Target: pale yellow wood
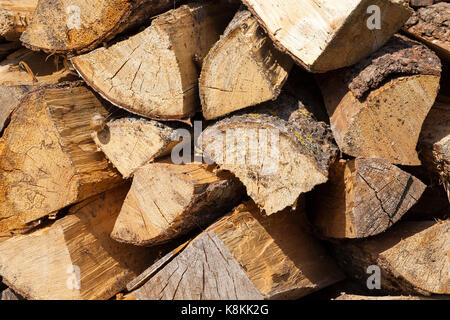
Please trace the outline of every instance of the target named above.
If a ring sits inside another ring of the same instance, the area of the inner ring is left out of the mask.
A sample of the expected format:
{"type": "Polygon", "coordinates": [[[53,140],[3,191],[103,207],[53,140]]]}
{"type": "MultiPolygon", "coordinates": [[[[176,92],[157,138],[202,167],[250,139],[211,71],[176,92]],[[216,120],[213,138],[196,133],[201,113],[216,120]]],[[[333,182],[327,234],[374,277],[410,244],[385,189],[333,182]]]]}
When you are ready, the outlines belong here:
{"type": "Polygon", "coordinates": [[[30,22],[33,13],[37,5],[38,0],[0,0],[0,37],[2,37],[9,41],[14,41],[18,40],[20,36],[30,22]]]}

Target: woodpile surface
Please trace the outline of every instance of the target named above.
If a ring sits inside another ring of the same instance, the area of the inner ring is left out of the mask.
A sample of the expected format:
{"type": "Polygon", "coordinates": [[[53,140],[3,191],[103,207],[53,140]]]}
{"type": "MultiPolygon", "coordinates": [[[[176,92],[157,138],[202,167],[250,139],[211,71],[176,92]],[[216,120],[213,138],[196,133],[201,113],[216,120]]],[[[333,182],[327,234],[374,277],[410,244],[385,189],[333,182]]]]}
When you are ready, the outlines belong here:
{"type": "Polygon", "coordinates": [[[447,300],[450,294],[450,6],[447,1],[407,0],[204,0],[200,1],[146,0],[25,0],[0,0],[0,300],[44,299],[211,300],[333,299],[338,300],[447,300]]]}

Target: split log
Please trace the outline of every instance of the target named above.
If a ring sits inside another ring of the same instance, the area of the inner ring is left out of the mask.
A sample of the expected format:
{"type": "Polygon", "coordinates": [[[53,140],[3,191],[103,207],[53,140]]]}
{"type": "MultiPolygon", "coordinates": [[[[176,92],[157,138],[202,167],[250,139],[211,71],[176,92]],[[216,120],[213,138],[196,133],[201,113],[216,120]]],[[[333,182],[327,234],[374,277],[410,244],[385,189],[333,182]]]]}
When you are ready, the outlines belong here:
{"type": "Polygon", "coordinates": [[[160,162],[149,164],[137,170],[134,176],[132,187],[125,201],[111,236],[115,240],[136,245],[153,245],[163,243],[185,234],[194,229],[207,226],[219,217],[225,214],[240,202],[245,194],[245,190],[239,181],[227,172],[222,172],[214,169],[214,167],[196,163],[181,165],[160,162]]]}
{"type": "Polygon", "coordinates": [[[120,174],[111,167],[102,153],[97,151],[96,144],[91,140],[89,121],[94,113],[106,114],[106,110],[96,96],[80,82],[73,82],[46,86],[32,92],[23,98],[11,117],[11,121],[0,141],[0,232],[13,230],[65,207],[112,188],[122,181],[120,174]]]}
{"type": "Polygon", "coordinates": [[[400,28],[413,12],[407,5],[395,0],[354,0],[342,2],[338,1],[292,0],[278,0],[274,1],[260,0],[242,0],[259,20],[279,48],[292,56],[296,62],[312,72],[320,73],[352,65],[379,48],[400,28]],[[377,11],[371,13],[376,16],[368,15],[369,6],[377,6],[380,10],[379,27],[369,28],[369,23],[375,23],[377,18],[377,11]]]}
{"type": "Polygon", "coordinates": [[[203,114],[206,119],[214,119],[235,111],[267,101],[276,99],[280,93],[281,88],[285,82],[293,63],[292,59],[276,49],[259,24],[249,11],[242,10],[238,12],[220,39],[211,50],[205,59],[199,81],[199,90],[203,114]]]}
{"type": "Polygon", "coordinates": [[[228,5],[216,3],[182,5],[179,9],[172,10],[154,19],[151,26],[136,35],[115,44],[108,48],[101,48],[86,54],[73,58],[72,63],[83,79],[106,99],[114,104],[131,112],[145,117],[166,120],[187,119],[195,113],[198,105],[198,76],[200,71],[195,61],[201,61],[219,37],[232,17],[233,12],[228,5]]]}
{"type": "Polygon", "coordinates": [[[401,36],[395,36],[380,50],[353,67],[324,75],[319,78],[327,110],[330,117],[331,128],[341,151],[354,157],[375,158],[384,159],[391,163],[406,165],[420,165],[416,147],[422,124],[434,102],[438,92],[441,69],[440,59],[430,50],[421,44],[401,36]]]}
{"type": "Polygon", "coordinates": [[[381,270],[381,292],[385,291],[411,295],[450,294],[450,261],[448,257],[450,245],[450,220],[440,222],[432,221],[423,221],[419,222],[407,221],[398,224],[385,233],[366,240],[355,240],[336,243],[333,248],[341,266],[348,271],[348,275],[359,279],[365,283],[370,274],[366,274],[368,266],[377,265],[381,270]]]}
{"type": "Polygon", "coordinates": [[[205,158],[218,164],[222,169],[231,171],[246,187],[248,194],[268,216],[289,206],[294,206],[300,194],[310,191],[314,186],[326,182],[328,178],[328,169],[330,162],[336,155],[337,150],[330,131],[325,123],[317,122],[300,101],[286,94],[282,94],[276,102],[268,102],[252,109],[245,113],[222,120],[207,128],[201,135],[198,143],[205,158]]]}
{"type": "Polygon", "coordinates": [[[61,1],[45,0],[39,0],[37,7],[27,28],[20,39],[25,46],[33,50],[42,50],[48,53],[54,53],[71,54],[89,51],[114,38],[117,34],[149,21],[151,17],[174,7],[174,0],[109,0],[92,2],[88,0],[65,0],[61,1]]]}
{"type": "Polygon", "coordinates": [[[313,204],[314,208],[311,219],[322,235],[329,238],[363,238],[382,233],[398,221],[420,198],[426,187],[420,180],[381,159],[357,159],[348,161],[343,160],[336,163],[331,167],[329,181],[315,190],[313,204]]]}
{"type": "Polygon", "coordinates": [[[18,41],[22,33],[29,24],[33,13],[37,5],[38,0],[0,0],[0,37],[2,37],[9,41],[18,41]]]}
{"type": "Polygon", "coordinates": [[[442,2],[424,8],[420,8],[406,23],[402,29],[409,35],[422,42],[435,51],[443,59],[450,62],[450,3],[442,2]]]}
{"type": "Polygon", "coordinates": [[[12,112],[26,93],[40,85],[49,84],[55,84],[61,81],[76,78],[64,66],[58,58],[52,59],[47,59],[46,55],[25,49],[20,49],[10,55],[7,59],[0,63],[0,132],[2,131],[12,112]]]}
{"type": "Polygon", "coordinates": [[[186,300],[239,299],[249,300],[299,298],[342,280],[342,275],[320,245],[303,228],[303,216],[301,212],[286,212],[280,215],[265,218],[253,203],[248,202],[236,208],[234,212],[221,219],[193,240],[142,287],[132,292],[129,296],[139,300],[156,299],[186,300]]]}
{"type": "Polygon", "coordinates": [[[421,135],[420,133],[418,149],[422,160],[425,166],[431,171],[437,172],[446,191],[450,202],[450,97],[444,97],[442,96],[431,109],[423,125],[421,135]]]}
{"type": "MultiPolygon", "coordinates": [[[[174,127],[150,120],[131,118],[122,118],[109,121],[105,124],[103,128],[100,128],[92,134],[94,140],[97,145],[111,162],[125,178],[132,176],[137,169],[158,158],[170,154],[172,148],[180,141],[173,141],[175,131],[174,127]]],[[[105,118],[97,120],[105,121],[105,118]]]]}
{"type": "Polygon", "coordinates": [[[129,187],[123,186],[87,200],[71,208],[68,215],[56,221],[52,224],[25,235],[17,236],[0,243],[0,273],[3,277],[4,282],[27,299],[87,299],[109,299],[125,288],[127,283],[142,272],[150,264],[156,260],[158,252],[115,242],[109,236],[129,187]]]}

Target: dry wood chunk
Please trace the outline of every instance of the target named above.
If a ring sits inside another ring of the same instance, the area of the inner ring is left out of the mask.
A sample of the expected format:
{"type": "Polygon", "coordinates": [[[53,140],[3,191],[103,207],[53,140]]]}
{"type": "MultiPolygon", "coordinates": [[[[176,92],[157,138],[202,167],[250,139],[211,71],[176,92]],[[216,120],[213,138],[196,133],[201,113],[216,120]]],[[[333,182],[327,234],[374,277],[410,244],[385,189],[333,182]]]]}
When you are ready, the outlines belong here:
{"type": "Polygon", "coordinates": [[[385,231],[400,219],[420,198],[426,187],[420,180],[381,159],[356,159],[354,160],[336,162],[331,168],[329,181],[318,188],[314,194],[314,211],[311,215],[313,223],[325,237],[336,238],[363,238],[375,235],[385,231]]]}
{"type": "Polygon", "coordinates": [[[22,33],[28,25],[30,23],[31,17],[37,5],[38,0],[0,0],[0,37],[2,37],[9,41],[17,41],[22,33]]]}
{"type": "Polygon", "coordinates": [[[422,124],[435,101],[439,87],[441,64],[439,58],[430,50],[419,43],[400,36],[395,36],[381,49],[371,56],[352,67],[338,72],[331,72],[319,78],[334,137],[342,152],[355,157],[380,158],[395,164],[410,165],[420,165],[416,150],[417,143],[422,124]]]}
{"type": "Polygon", "coordinates": [[[303,215],[298,212],[287,212],[269,217],[263,216],[254,204],[250,202],[241,205],[230,214],[219,220],[187,245],[180,253],[145,284],[129,295],[140,300],[153,299],[186,300],[239,299],[292,299],[301,297],[342,280],[342,275],[320,245],[303,228],[303,215]]]}
{"type": "Polygon", "coordinates": [[[156,260],[158,252],[115,242],[109,236],[129,187],[123,186],[87,200],[71,208],[69,214],[50,225],[25,235],[20,235],[0,243],[0,273],[7,284],[17,292],[29,299],[109,299],[125,288],[127,283],[142,272],[150,264],[156,260]]]}
{"type": "Polygon", "coordinates": [[[314,72],[324,72],[352,65],[379,48],[399,29],[412,13],[411,9],[401,1],[392,0],[352,0],[346,1],[318,0],[242,0],[260,21],[276,44],[283,50],[287,52],[300,64],[308,70],[314,72]],[[380,28],[372,28],[373,19],[377,19],[377,11],[380,15],[379,20],[380,28]]]}
{"type": "Polygon", "coordinates": [[[277,50],[262,28],[250,12],[244,10],[237,13],[221,38],[211,50],[204,61],[199,83],[199,89],[203,114],[206,119],[212,119],[217,118],[237,110],[256,105],[265,101],[277,99],[281,89],[286,80],[293,63],[290,57],[277,50]]]}
{"type": "Polygon", "coordinates": [[[86,54],[72,59],[73,64],[84,80],[110,102],[129,111],[146,117],[164,120],[184,119],[194,115],[198,106],[198,81],[199,69],[194,60],[203,59],[221,34],[232,17],[233,11],[229,11],[229,6],[215,3],[185,5],[159,16],[153,20],[151,26],[139,33],[115,44],[108,48],[101,48],[86,54]]]}
{"type": "Polygon", "coordinates": [[[97,151],[97,147],[92,140],[89,122],[94,113],[106,114],[105,108],[95,95],[79,81],[43,87],[30,93],[23,98],[11,117],[11,121],[0,141],[0,232],[11,230],[38,219],[69,205],[110,189],[122,181],[119,173],[110,166],[102,153],[97,151]]]}
{"type": "Polygon", "coordinates": [[[21,37],[23,44],[33,50],[42,50],[49,53],[79,53],[92,50],[101,44],[112,39],[121,32],[144,23],[153,16],[174,7],[174,0],[110,0],[94,1],[86,0],[39,0],[31,21],[29,25],[21,37]]]}
{"type": "Polygon", "coordinates": [[[333,141],[331,133],[325,123],[317,122],[306,109],[302,102],[290,96],[282,94],[276,102],[268,102],[252,109],[245,113],[222,120],[209,127],[202,133],[199,144],[206,159],[211,159],[223,169],[231,171],[246,186],[248,194],[268,216],[289,206],[294,206],[300,194],[311,190],[314,186],[326,182],[328,178],[328,167],[331,160],[335,157],[337,149],[333,141]]]}
{"type": "Polygon", "coordinates": [[[111,236],[117,241],[139,245],[155,245],[185,234],[195,228],[206,226],[238,204],[245,194],[245,190],[238,180],[228,173],[214,170],[214,166],[193,163],[184,165],[178,165],[163,162],[149,164],[137,170],[134,176],[132,187],[125,201],[111,236]]]}
{"type": "Polygon", "coordinates": [[[381,291],[415,295],[450,294],[450,220],[437,222],[433,221],[404,221],[398,224],[385,233],[366,240],[356,240],[336,243],[333,247],[342,267],[346,269],[349,275],[365,282],[369,276],[366,272],[369,266],[376,265],[381,268],[381,291]]]}
{"type": "Polygon", "coordinates": [[[422,42],[437,52],[437,54],[445,60],[450,61],[450,3],[446,2],[442,2],[424,8],[420,8],[406,23],[403,28],[406,33],[422,42]]]}
{"type": "Polygon", "coordinates": [[[135,171],[142,166],[158,158],[169,154],[172,149],[179,141],[172,141],[175,128],[155,121],[142,119],[130,118],[122,118],[109,121],[101,130],[96,131],[92,134],[95,142],[100,149],[104,152],[106,156],[118,170],[125,179],[132,176],[135,171]]]}

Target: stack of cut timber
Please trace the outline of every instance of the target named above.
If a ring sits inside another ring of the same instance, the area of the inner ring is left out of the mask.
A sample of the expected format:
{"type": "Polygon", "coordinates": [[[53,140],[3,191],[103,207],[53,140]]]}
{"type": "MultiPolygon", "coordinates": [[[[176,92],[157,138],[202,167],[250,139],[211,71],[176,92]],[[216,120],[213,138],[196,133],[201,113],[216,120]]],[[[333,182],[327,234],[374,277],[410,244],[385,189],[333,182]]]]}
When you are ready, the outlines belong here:
{"type": "Polygon", "coordinates": [[[210,0],[198,1],[148,0],[56,1],[50,0],[0,1],[0,300],[43,299],[127,299],[131,300],[298,299],[305,297],[341,300],[411,300],[448,299],[450,293],[450,141],[449,44],[449,3],[440,1],[416,0],[210,0]]]}

